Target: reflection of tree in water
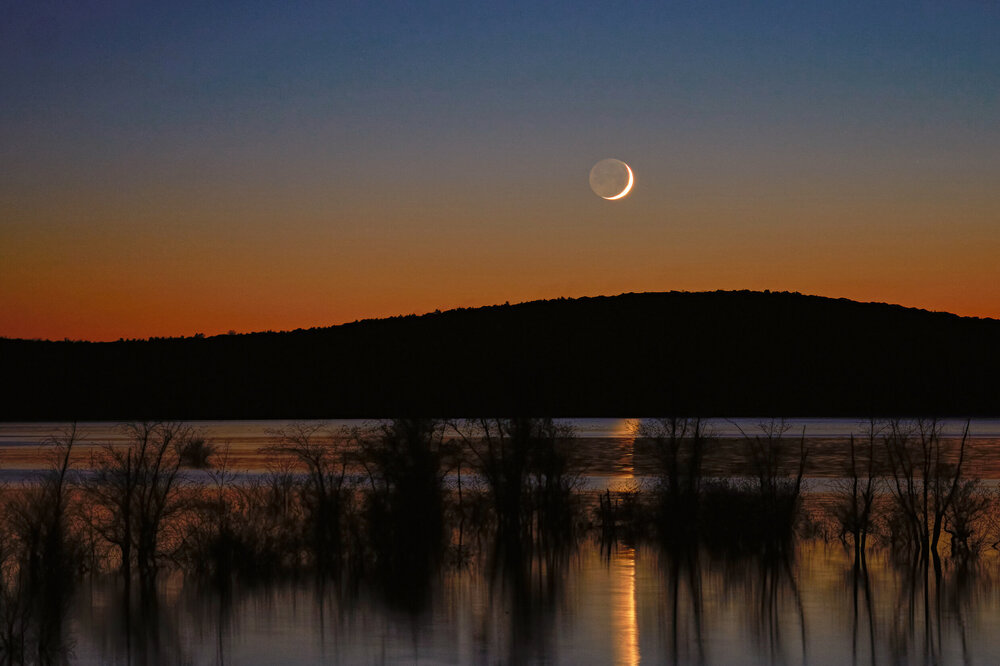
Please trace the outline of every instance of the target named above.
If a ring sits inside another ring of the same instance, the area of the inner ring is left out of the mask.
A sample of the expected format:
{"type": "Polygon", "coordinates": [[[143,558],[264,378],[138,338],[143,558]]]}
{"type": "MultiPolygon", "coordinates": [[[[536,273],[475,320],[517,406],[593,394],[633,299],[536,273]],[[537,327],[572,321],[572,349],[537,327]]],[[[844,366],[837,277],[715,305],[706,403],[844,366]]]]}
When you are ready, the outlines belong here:
{"type": "Polygon", "coordinates": [[[232,662],[231,651],[232,636],[240,634],[240,617],[238,606],[244,600],[246,596],[241,588],[235,585],[218,585],[213,587],[191,586],[185,585],[177,601],[179,607],[178,617],[182,626],[187,619],[193,627],[199,627],[204,634],[212,637],[214,657],[214,663],[221,666],[232,662]]]}
{"type": "MultiPolygon", "coordinates": [[[[501,660],[505,663],[546,662],[554,658],[552,644],[556,631],[555,622],[556,614],[565,604],[565,595],[571,560],[578,546],[577,538],[554,539],[551,534],[547,539],[536,541],[497,537],[492,554],[484,562],[489,582],[488,607],[492,610],[483,616],[483,622],[500,619],[499,631],[506,637],[506,652],[501,660]]],[[[484,629],[480,633],[482,640],[489,640],[490,632],[484,629]]]]}
{"type": "MultiPolygon", "coordinates": [[[[576,550],[581,536],[576,529],[579,508],[575,491],[578,479],[574,461],[569,458],[574,436],[572,430],[549,419],[514,418],[510,419],[482,419],[451,425],[472,461],[472,468],[482,477],[487,508],[478,526],[479,541],[486,549],[485,565],[490,585],[490,607],[502,617],[508,639],[506,661],[513,663],[550,658],[555,612],[562,602],[569,559],[576,550]]],[[[483,638],[488,638],[489,631],[482,631],[483,638]]]]}
{"type": "Polygon", "coordinates": [[[181,627],[184,623],[176,603],[164,603],[165,585],[161,584],[157,588],[125,586],[118,580],[103,576],[81,590],[80,606],[89,611],[75,614],[81,625],[81,635],[87,635],[99,652],[98,659],[105,663],[145,664],[186,663],[191,660],[186,655],[186,641],[182,639],[181,627]]]}
{"type": "MultiPolygon", "coordinates": [[[[959,653],[964,664],[976,662],[975,643],[970,636],[970,618],[982,616],[981,604],[994,599],[995,579],[983,564],[976,566],[963,565],[936,569],[931,561],[911,561],[882,553],[872,564],[854,562],[844,570],[843,588],[848,594],[850,606],[842,611],[851,617],[851,659],[854,664],[900,663],[925,664],[950,663],[959,653]]],[[[831,615],[836,617],[841,611],[834,610],[831,615]]]]}
{"type": "Polygon", "coordinates": [[[731,635],[738,625],[743,625],[753,639],[757,653],[766,663],[782,663],[799,660],[794,656],[797,651],[802,661],[807,662],[808,633],[805,609],[799,587],[794,553],[786,549],[749,554],[737,549],[727,555],[692,544],[682,546],[661,545],[658,551],[657,568],[660,579],[659,604],[661,655],[665,662],[673,664],[700,664],[717,663],[721,656],[712,654],[713,637],[731,635]],[[729,610],[736,610],[737,624],[727,617],[729,610]]]}
{"type": "MultiPolygon", "coordinates": [[[[391,649],[410,642],[416,655],[435,625],[455,579],[487,591],[488,600],[473,612],[484,628],[473,640],[487,654],[513,662],[551,660],[566,628],[559,619],[578,581],[570,575],[580,539],[588,528],[632,592],[624,612],[638,628],[634,558],[623,566],[621,546],[657,553],[661,621],[655,630],[662,645],[642,656],[679,663],[713,663],[713,636],[750,637],[761,662],[805,661],[830,622],[843,621],[840,649],[856,663],[941,661],[960,651],[969,660],[978,644],[967,619],[983,616],[981,591],[993,586],[981,560],[988,532],[977,523],[991,507],[977,488],[953,471],[938,484],[943,501],[928,493],[928,524],[937,516],[951,555],[942,563],[893,545],[891,519],[865,520],[868,509],[877,512],[900,501],[897,489],[872,504],[875,436],[852,466],[852,483],[837,518],[846,530],[843,595],[807,622],[802,597],[823,593],[809,573],[808,556],[823,543],[802,538],[799,493],[805,450],[800,438],[798,475],[783,476],[781,424],[772,422],[746,445],[757,461],[758,476],[750,481],[700,479],[700,436],[687,438],[683,420],[661,421],[661,431],[646,430],[648,446],[659,446],[662,483],[589,496],[576,485],[575,469],[563,450],[572,445],[572,433],[545,419],[513,419],[457,425],[418,419],[398,419],[349,437],[351,460],[367,472],[360,480],[346,474],[340,440],[296,440],[303,453],[316,454],[322,476],[288,474],[246,483],[221,468],[212,487],[182,486],[186,521],[176,521],[181,547],[171,554],[160,548],[157,560],[180,570],[152,570],[126,593],[128,580],[119,570],[118,588],[95,573],[80,635],[87,642],[95,635],[102,655],[133,663],[177,661],[181,646],[201,659],[214,642],[215,662],[226,663],[240,619],[271,597],[275,617],[289,599],[311,599],[301,606],[318,611],[320,652],[342,653],[345,638],[367,646],[351,627],[362,621],[377,624],[391,649]],[[331,479],[340,485],[323,495],[331,506],[323,530],[316,531],[316,488],[331,479]],[[191,581],[181,603],[163,590],[181,578],[191,581]],[[590,528],[580,517],[580,506],[588,500],[597,505],[590,528]],[[263,520],[279,495],[285,497],[275,520],[263,520]],[[456,483],[462,453],[466,455],[466,482],[456,483]],[[865,530],[873,533],[866,558],[865,530]]],[[[63,490],[67,457],[35,486],[27,486],[8,503],[4,585],[0,599],[0,661],[64,662],[69,651],[66,587],[41,582],[78,579],[79,563],[99,561],[80,557],[91,524],[71,511],[74,495],[63,490]]],[[[898,472],[901,489],[922,473],[898,472]]],[[[822,562],[826,579],[842,565],[822,562]]],[[[638,655],[638,641],[620,655],[638,655]]],[[[917,497],[918,482],[902,498],[917,497]]]]}
{"type": "Polygon", "coordinates": [[[945,573],[925,561],[912,564],[895,572],[898,588],[889,629],[888,646],[893,662],[941,663],[952,638],[957,633],[958,645],[964,664],[974,661],[973,647],[969,642],[967,617],[975,615],[980,598],[993,591],[994,583],[992,576],[968,567],[959,567],[945,573]]]}
{"type": "Polygon", "coordinates": [[[0,526],[0,663],[64,663],[72,647],[66,637],[66,616],[82,558],[83,542],[75,528],[71,507],[70,459],[78,434],[75,426],[70,426],[46,443],[50,467],[34,484],[25,486],[3,498],[3,522],[0,526]]]}
{"type": "Polygon", "coordinates": [[[22,576],[9,577],[5,575],[0,590],[0,663],[5,664],[35,663],[40,664],[66,664],[73,648],[72,641],[67,637],[66,622],[70,598],[69,591],[62,593],[50,588],[40,590],[26,584],[22,576]]]}
{"type": "Polygon", "coordinates": [[[665,612],[669,619],[668,639],[669,643],[667,650],[672,664],[687,663],[705,664],[706,660],[704,633],[703,572],[698,548],[695,546],[660,550],[659,568],[666,590],[665,603],[670,608],[665,612]]]}
{"type": "Polygon", "coordinates": [[[858,664],[859,650],[865,649],[859,646],[862,631],[866,631],[867,637],[867,650],[871,664],[876,664],[876,620],[873,605],[873,598],[869,573],[866,559],[861,550],[862,556],[860,560],[855,559],[849,576],[851,588],[852,612],[852,664],[858,664]],[[861,629],[862,614],[866,623],[866,628],[861,629]]]}
{"type": "Polygon", "coordinates": [[[984,595],[994,590],[994,580],[990,575],[977,576],[975,571],[970,567],[964,566],[958,568],[950,579],[947,587],[941,595],[945,602],[945,607],[948,613],[955,618],[955,623],[959,631],[963,660],[968,664],[972,659],[971,648],[968,638],[968,627],[967,618],[976,614],[978,599],[978,595],[984,595]]]}
{"type": "Polygon", "coordinates": [[[445,501],[444,479],[450,469],[444,460],[450,451],[450,441],[445,437],[445,423],[432,419],[394,419],[367,432],[356,431],[354,435],[359,459],[365,470],[367,483],[361,527],[364,531],[362,554],[358,567],[369,581],[378,584],[388,602],[411,613],[417,613],[428,604],[429,582],[438,571],[445,547],[445,501]]]}
{"type": "Polygon", "coordinates": [[[802,661],[807,661],[808,638],[806,618],[802,598],[796,576],[795,553],[785,549],[723,560],[723,587],[727,590],[739,590],[740,609],[746,616],[746,623],[760,653],[773,663],[786,662],[794,649],[801,651],[802,661]],[[790,613],[794,618],[794,625],[788,623],[790,613]]]}

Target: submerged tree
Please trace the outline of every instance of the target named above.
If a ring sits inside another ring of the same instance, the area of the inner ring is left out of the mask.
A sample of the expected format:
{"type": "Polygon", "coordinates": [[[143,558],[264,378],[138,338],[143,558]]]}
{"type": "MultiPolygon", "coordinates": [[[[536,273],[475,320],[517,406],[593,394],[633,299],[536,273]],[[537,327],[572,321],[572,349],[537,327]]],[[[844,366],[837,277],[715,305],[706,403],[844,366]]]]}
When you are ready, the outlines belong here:
{"type": "Polygon", "coordinates": [[[968,420],[957,444],[942,437],[942,424],[936,419],[917,419],[911,422],[895,419],[890,421],[884,439],[891,472],[889,485],[895,502],[898,516],[903,525],[903,542],[913,547],[922,561],[932,557],[935,565],[939,565],[938,545],[947,515],[953,510],[955,501],[963,488],[962,477],[970,426],[968,420]]]}
{"type": "Polygon", "coordinates": [[[757,487],[764,502],[776,508],[790,499],[798,500],[801,489],[801,484],[808,455],[808,450],[805,445],[805,427],[798,441],[798,470],[793,482],[785,473],[784,467],[788,453],[788,441],[784,436],[791,429],[784,419],[772,419],[759,423],[758,428],[759,432],[748,434],[740,430],[744,440],[752,472],[757,482],[757,487]]]}
{"type": "Polygon", "coordinates": [[[143,581],[150,582],[155,575],[162,555],[162,538],[169,523],[182,508],[178,491],[180,459],[178,452],[195,435],[190,427],[177,423],[142,422],[121,426],[127,442],[124,446],[108,444],[92,458],[93,474],[84,487],[96,509],[91,515],[92,524],[97,533],[120,554],[120,572],[129,581],[135,565],[143,581]]]}
{"type": "Polygon", "coordinates": [[[633,433],[636,438],[652,445],[659,468],[657,493],[658,497],[658,514],[661,532],[661,536],[688,541],[694,537],[697,531],[700,515],[700,502],[702,487],[702,463],[709,438],[706,432],[704,422],[698,418],[668,418],[642,419],[635,425],[633,433]]]}
{"type": "Polygon", "coordinates": [[[574,434],[570,426],[558,424],[550,418],[481,419],[469,421],[455,428],[472,455],[474,468],[484,478],[497,523],[500,538],[517,540],[523,537],[540,536],[551,540],[571,530],[574,511],[573,491],[578,481],[568,454],[574,434]]]}
{"type": "Polygon", "coordinates": [[[788,468],[794,458],[790,440],[784,436],[791,427],[783,420],[772,419],[759,423],[757,432],[748,433],[740,429],[751,474],[750,483],[715,482],[707,488],[704,498],[704,527],[710,528],[712,544],[729,549],[781,549],[790,544],[800,517],[802,483],[808,451],[805,445],[805,430],[798,439],[797,469],[791,477],[788,468]]]}
{"type": "Polygon", "coordinates": [[[306,540],[315,565],[321,570],[331,570],[340,567],[343,555],[343,519],[349,498],[347,491],[347,456],[342,447],[338,447],[336,438],[325,433],[325,424],[294,423],[271,433],[279,437],[279,443],[267,451],[290,457],[305,475],[304,483],[298,490],[298,501],[303,511],[306,530],[306,540]]]}
{"type": "Polygon", "coordinates": [[[70,502],[71,489],[70,466],[72,451],[78,439],[77,427],[74,423],[62,433],[47,442],[50,466],[37,483],[29,485],[13,497],[6,507],[9,526],[16,543],[18,568],[32,590],[42,585],[57,586],[67,584],[81,560],[80,543],[71,525],[72,520],[70,502]]]}
{"type": "Polygon", "coordinates": [[[864,443],[859,447],[852,432],[849,440],[850,446],[850,457],[847,469],[847,480],[840,488],[833,507],[833,512],[841,527],[840,538],[845,541],[848,535],[852,539],[855,565],[865,564],[867,540],[874,524],[873,503],[880,487],[880,482],[875,469],[876,444],[884,429],[873,419],[868,422],[864,437],[864,443]]]}
{"type": "Polygon", "coordinates": [[[960,483],[945,516],[944,529],[950,536],[950,549],[952,557],[963,563],[968,561],[979,554],[990,538],[990,527],[986,519],[993,506],[994,496],[983,489],[979,479],[967,479],[960,483]]]}
{"type": "Polygon", "coordinates": [[[188,514],[184,524],[183,548],[179,554],[181,563],[190,571],[207,578],[221,589],[226,590],[235,578],[257,582],[281,576],[298,570],[304,563],[303,552],[312,550],[312,530],[308,525],[299,497],[304,480],[293,473],[293,462],[285,457],[272,461],[268,473],[240,477],[233,469],[230,449],[227,444],[216,453],[214,466],[207,471],[209,482],[204,486],[191,489],[188,514]]]}
{"type": "Polygon", "coordinates": [[[352,431],[357,457],[367,476],[364,492],[365,543],[378,574],[396,601],[418,605],[424,597],[425,583],[440,560],[445,544],[445,494],[444,479],[450,468],[452,447],[443,422],[424,418],[401,418],[387,421],[371,427],[352,431]]]}
{"type": "Polygon", "coordinates": [[[64,618],[70,595],[84,564],[82,540],[72,499],[74,484],[71,475],[71,457],[79,436],[75,423],[46,442],[51,467],[37,479],[15,490],[4,505],[4,533],[0,539],[0,663],[52,663],[65,658],[64,618]]]}

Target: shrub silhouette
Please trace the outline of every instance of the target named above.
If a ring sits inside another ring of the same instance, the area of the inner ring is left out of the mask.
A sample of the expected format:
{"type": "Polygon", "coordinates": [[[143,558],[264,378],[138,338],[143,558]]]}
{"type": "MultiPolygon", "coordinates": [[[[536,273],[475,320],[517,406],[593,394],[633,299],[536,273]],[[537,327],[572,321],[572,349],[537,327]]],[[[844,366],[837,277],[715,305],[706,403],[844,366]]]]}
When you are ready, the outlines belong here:
{"type": "MultiPolygon", "coordinates": [[[[304,475],[304,481],[292,485],[301,510],[305,530],[304,543],[309,552],[314,565],[321,571],[337,571],[343,562],[344,552],[343,519],[350,499],[347,484],[347,452],[337,446],[338,440],[332,434],[323,432],[326,427],[322,424],[293,423],[287,427],[269,432],[279,438],[278,444],[267,449],[272,454],[289,457],[304,475]]],[[[285,477],[272,477],[271,500],[287,504],[279,509],[287,513],[290,497],[282,493],[285,477]]]]}
{"type": "Polygon", "coordinates": [[[574,498],[579,476],[571,469],[571,462],[566,451],[571,450],[574,434],[571,427],[558,424],[546,418],[487,419],[483,418],[454,426],[471,455],[473,467],[483,477],[497,523],[497,534],[502,541],[531,543],[538,539],[556,541],[571,534],[577,508],[574,498]]]}
{"type": "Polygon", "coordinates": [[[421,584],[441,560],[444,547],[444,528],[445,502],[444,478],[449,470],[445,463],[450,447],[444,423],[433,419],[394,419],[364,430],[356,429],[352,432],[357,457],[366,472],[365,512],[366,528],[364,532],[369,552],[389,591],[402,601],[419,603],[422,597],[421,584]]]}
{"type": "Polygon", "coordinates": [[[210,460],[216,451],[215,445],[207,441],[202,437],[194,437],[194,436],[179,444],[177,452],[180,459],[181,466],[197,469],[205,469],[211,466],[210,460]]]}
{"type": "Polygon", "coordinates": [[[690,542],[696,540],[700,519],[702,487],[702,462],[710,439],[705,430],[705,425],[701,419],[671,417],[640,420],[634,427],[633,434],[638,442],[645,441],[651,445],[659,467],[656,491],[656,505],[658,529],[662,538],[690,542]]]}

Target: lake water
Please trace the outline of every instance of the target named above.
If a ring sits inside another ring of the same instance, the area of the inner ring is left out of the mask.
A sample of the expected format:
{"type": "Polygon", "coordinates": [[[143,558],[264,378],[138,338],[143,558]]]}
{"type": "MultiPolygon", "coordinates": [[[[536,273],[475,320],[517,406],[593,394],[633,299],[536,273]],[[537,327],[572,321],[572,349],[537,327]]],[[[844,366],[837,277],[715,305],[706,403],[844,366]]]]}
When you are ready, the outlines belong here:
{"type": "MultiPolygon", "coordinates": [[[[946,558],[941,573],[893,560],[888,549],[873,549],[867,572],[854,569],[850,551],[819,529],[798,541],[793,552],[773,557],[726,557],[700,549],[676,551],[649,542],[603,544],[591,533],[558,555],[514,561],[484,557],[430,571],[418,595],[399,599],[372,581],[357,585],[321,584],[311,578],[216,589],[175,572],[162,575],[155,595],[126,595],[115,576],[89,577],[70,600],[53,654],[72,663],[101,664],[445,663],[673,664],[1000,664],[1000,598],[995,551],[989,549],[973,563],[959,567],[946,558]]],[[[648,484],[655,467],[652,455],[634,446],[629,419],[570,419],[576,431],[577,462],[584,475],[585,489],[648,484]]],[[[788,437],[804,430],[810,453],[806,503],[821,515],[825,491],[843,475],[847,437],[864,429],[859,419],[790,419],[788,437]]],[[[283,421],[191,422],[208,440],[229,445],[232,469],[253,474],[266,469],[268,456],[260,450],[273,442],[283,421]]],[[[24,480],[47,465],[45,441],[59,424],[0,424],[0,467],[8,483],[24,480]]],[[[757,427],[757,420],[712,421],[717,443],[706,459],[707,475],[727,478],[741,473],[739,435],[757,427]]],[[[987,480],[1000,480],[1000,420],[973,421],[968,473],[987,480]]],[[[91,452],[104,444],[125,445],[116,423],[81,424],[83,440],[74,460],[85,469],[91,452]]],[[[965,422],[947,422],[946,434],[959,435],[965,422]]],[[[364,424],[332,421],[332,428],[364,424]]]]}
{"type": "Polygon", "coordinates": [[[884,562],[874,561],[867,580],[855,580],[845,556],[836,546],[810,543],[801,547],[790,569],[762,564],[678,561],[653,550],[620,549],[603,558],[597,547],[585,547],[550,575],[494,577],[481,570],[448,571],[433,582],[424,608],[397,608],[365,589],[354,595],[305,583],[237,591],[226,598],[179,580],[165,581],[156,607],[144,609],[136,602],[127,611],[117,588],[110,584],[84,587],[70,611],[74,661],[81,663],[191,663],[196,664],[363,663],[754,664],[995,664],[1000,657],[1000,592],[992,575],[981,573],[964,579],[953,571],[938,584],[911,580],[884,562]]]}

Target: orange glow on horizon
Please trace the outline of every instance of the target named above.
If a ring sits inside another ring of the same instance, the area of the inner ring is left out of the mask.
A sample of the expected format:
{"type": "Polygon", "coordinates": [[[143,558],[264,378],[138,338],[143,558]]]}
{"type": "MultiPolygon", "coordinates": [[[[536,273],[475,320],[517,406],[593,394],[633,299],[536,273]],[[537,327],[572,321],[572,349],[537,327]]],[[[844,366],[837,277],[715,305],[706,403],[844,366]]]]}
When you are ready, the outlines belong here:
{"type": "Polygon", "coordinates": [[[575,12],[571,31],[560,11],[416,10],[403,3],[311,3],[293,10],[273,2],[234,22],[198,3],[115,4],[93,13],[66,3],[21,3],[5,36],[0,198],[0,337],[105,340],[321,327],[362,319],[531,300],[641,292],[764,289],[886,303],[1000,319],[1000,134],[997,130],[996,64],[1000,58],[993,3],[831,13],[823,4],[789,13],[783,6],[731,16],[698,3],[664,3],[617,13],[575,12]],[[597,197],[587,170],[620,157],[629,162],[597,197]],[[207,30],[207,16],[232,29],[207,30]]]}
{"type": "MultiPolygon", "coordinates": [[[[75,294],[72,301],[75,311],[59,308],[47,311],[25,298],[7,298],[0,307],[0,337],[35,339],[108,341],[157,337],[185,337],[200,333],[210,336],[230,332],[243,333],[319,328],[362,320],[493,305],[559,298],[563,293],[539,294],[529,290],[523,297],[502,295],[482,299],[468,298],[444,302],[427,298],[414,299],[410,307],[391,295],[364,303],[354,299],[342,307],[322,307],[307,303],[277,299],[265,310],[251,298],[236,299],[219,308],[208,298],[165,298],[158,302],[134,303],[75,294]]],[[[1000,319],[1000,309],[994,301],[988,303],[944,291],[923,300],[874,295],[865,291],[819,293],[790,288],[759,287],[754,290],[797,291],[805,294],[857,300],[863,302],[882,302],[973,317],[1000,319]]],[[[615,292],[570,294],[569,298],[644,291],[667,291],[672,289],[646,289],[636,288],[615,292]]],[[[715,291],[711,289],[675,289],[681,291],[715,291]]]]}
{"type": "Polygon", "coordinates": [[[994,219],[1000,198],[969,199],[961,210],[962,225],[949,225],[951,201],[886,204],[879,199],[842,202],[795,200],[790,203],[750,186],[727,199],[708,191],[685,199],[645,188],[608,207],[591,195],[584,182],[567,184],[568,192],[530,193],[514,204],[500,195],[456,197],[444,203],[410,193],[397,199],[367,192],[343,211],[317,192],[308,208],[284,218],[276,208],[293,204],[282,199],[261,212],[232,193],[234,211],[212,221],[200,202],[169,214],[165,194],[150,197],[148,216],[141,225],[118,222],[135,204],[124,202],[125,212],[88,194],[76,204],[89,211],[78,226],[54,228],[47,222],[65,214],[43,201],[8,211],[22,221],[0,236],[0,337],[105,340],[323,327],[357,320],[523,301],[654,291],[772,290],[888,303],[971,316],[1000,318],[1000,227],[994,219]]]}

